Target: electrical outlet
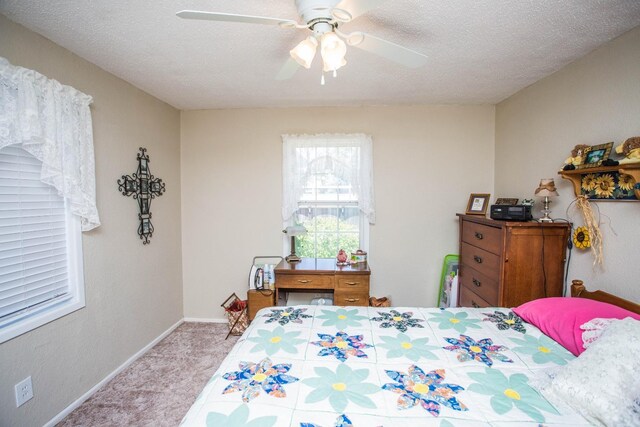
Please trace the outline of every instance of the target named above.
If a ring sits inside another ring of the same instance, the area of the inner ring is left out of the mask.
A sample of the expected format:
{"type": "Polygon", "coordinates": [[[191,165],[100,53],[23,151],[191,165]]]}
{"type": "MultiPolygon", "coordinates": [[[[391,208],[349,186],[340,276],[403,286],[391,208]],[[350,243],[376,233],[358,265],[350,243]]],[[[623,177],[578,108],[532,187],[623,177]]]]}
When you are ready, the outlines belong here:
{"type": "Polygon", "coordinates": [[[18,408],[33,397],[33,390],[31,377],[30,376],[25,379],[19,383],[15,385],[16,404],[18,408]]]}

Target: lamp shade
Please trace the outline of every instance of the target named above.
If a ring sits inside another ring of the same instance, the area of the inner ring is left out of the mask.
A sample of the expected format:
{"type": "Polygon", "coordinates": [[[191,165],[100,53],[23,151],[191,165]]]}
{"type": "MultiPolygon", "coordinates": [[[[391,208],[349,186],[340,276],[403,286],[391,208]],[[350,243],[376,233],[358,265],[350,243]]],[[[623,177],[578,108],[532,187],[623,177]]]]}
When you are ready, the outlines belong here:
{"type": "Polygon", "coordinates": [[[289,226],[284,230],[283,230],[287,235],[292,236],[296,236],[303,235],[307,233],[307,229],[304,226],[300,225],[297,225],[293,226],[289,226]]]}
{"type": "Polygon", "coordinates": [[[535,191],[535,195],[541,197],[550,197],[559,196],[555,186],[554,179],[541,179],[539,186],[535,191]]]}
{"type": "Polygon", "coordinates": [[[290,55],[297,63],[306,68],[309,69],[313,60],[315,56],[318,43],[315,38],[310,36],[298,44],[295,48],[290,51],[290,55]]]}
{"type": "Polygon", "coordinates": [[[346,45],[342,39],[334,32],[326,32],[321,39],[321,54],[324,64],[323,70],[326,72],[336,70],[347,64],[345,58],[346,51],[346,45]]]}

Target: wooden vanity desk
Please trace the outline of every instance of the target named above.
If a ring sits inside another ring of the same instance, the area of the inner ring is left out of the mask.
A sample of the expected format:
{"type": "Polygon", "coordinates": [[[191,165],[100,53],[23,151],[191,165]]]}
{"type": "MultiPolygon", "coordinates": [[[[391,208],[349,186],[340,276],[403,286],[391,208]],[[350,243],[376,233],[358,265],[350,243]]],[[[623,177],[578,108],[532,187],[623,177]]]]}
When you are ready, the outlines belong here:
{"type": "Polygon", "coordinates": [[[361,263],[344,266],[336,266],[336,259],[304,258],[298,263],[289,263],[283,260],[275,268],[275,291],[276,305],[279,297],[279,292],[334,292],[334,305],[345,306],[368,306],[369,302],[370,270],[367,263],[361,263]]]}

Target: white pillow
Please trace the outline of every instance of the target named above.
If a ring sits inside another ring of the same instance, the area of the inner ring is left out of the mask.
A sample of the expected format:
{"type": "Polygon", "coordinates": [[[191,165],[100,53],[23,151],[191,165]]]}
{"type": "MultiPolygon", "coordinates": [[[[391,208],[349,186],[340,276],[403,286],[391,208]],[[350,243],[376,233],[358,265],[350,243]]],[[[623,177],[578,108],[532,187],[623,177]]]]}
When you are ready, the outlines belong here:
{"type": "Polygon", "coordinates": [[[580,356],[554,372],[552,378],[538,378],[531,383],[538,388],[546,398],[557,405],[561,402],[572,407],[590,421],[609,426],[640,426],[640,321],[629,318],[611,323],[602,333],[599,339],[590,345],[580,356]]]}
{"type": "Polygon", "coordinates": [[[595,318],[588,322],[587,322],[580,326],[580,329],[584,331],[582,334],[583,348],[586,349],[598,339],[602,334],[602,333],[611,323],[619,321],[619,319],[601,318],[595,318]]]}

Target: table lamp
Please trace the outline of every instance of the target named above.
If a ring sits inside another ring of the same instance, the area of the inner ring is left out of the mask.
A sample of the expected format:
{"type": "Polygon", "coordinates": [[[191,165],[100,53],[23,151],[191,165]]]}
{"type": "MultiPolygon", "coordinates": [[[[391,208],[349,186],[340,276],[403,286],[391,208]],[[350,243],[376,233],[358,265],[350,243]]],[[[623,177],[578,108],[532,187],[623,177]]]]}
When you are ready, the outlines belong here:
{"type": "Polygon", "coordinates": [[[289,226],[282,232],[288,235],[291,239],[291,254],[284,259],[289,263],[296,263],[301,261],[301,258],[296,255],[295,250],[295,236],[305,235],[307,231],[305,227],[300,225],[295,226],[289,226]]]}
{"type": "Polygon", "coordinates": [[[549,206],[551,202],[549,197],[554,197],[559,196],[555,186],[554,179],[541,179],[539,186],[535,191],[535,195],[539,197],[544,197],[544,208],[542,211],[544,215],[542,218],[538,219],[539,222],[553,222],[553,219],[549,215],[550,211],[549,206]]]}

